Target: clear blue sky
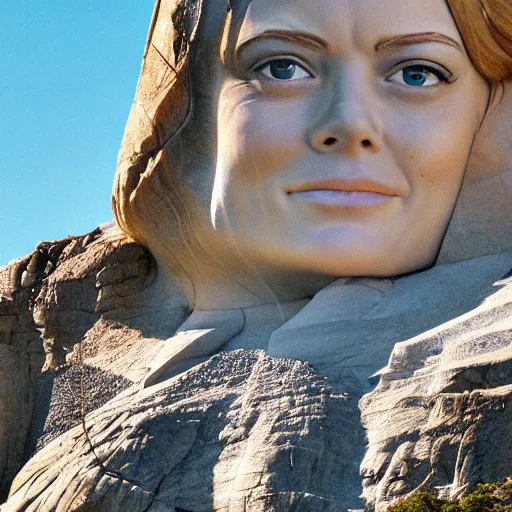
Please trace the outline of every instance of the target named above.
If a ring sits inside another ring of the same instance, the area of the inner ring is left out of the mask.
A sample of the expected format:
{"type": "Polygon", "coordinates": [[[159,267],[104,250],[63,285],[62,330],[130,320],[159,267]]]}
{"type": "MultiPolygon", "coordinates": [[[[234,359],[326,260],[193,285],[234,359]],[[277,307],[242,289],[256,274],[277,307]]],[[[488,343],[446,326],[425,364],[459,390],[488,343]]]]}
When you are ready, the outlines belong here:
{"type": "Polygon", "coordinates": [[[13,258],[29,253],[39,240],[51,240],[84,233],[111,219],[110,196],[117,154],[136,85],[147,31],[153,7],[153,0],[107,0],[34,2],[27,0],[7,0],[0,12],[0,266],[13,258]]]}

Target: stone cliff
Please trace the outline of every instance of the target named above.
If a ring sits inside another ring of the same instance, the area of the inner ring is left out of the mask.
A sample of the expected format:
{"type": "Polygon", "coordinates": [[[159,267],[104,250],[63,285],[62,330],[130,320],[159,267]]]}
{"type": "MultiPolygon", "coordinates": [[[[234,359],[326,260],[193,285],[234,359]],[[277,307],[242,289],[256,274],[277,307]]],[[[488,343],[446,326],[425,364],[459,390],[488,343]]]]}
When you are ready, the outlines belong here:
{"type": "Polygon", "coordinates": [[[156,290],[155,269],[151,256],[144,248],[128,240],[113,226],[105,225],[85,236],[39,244],[32,254],[0,268],[0,357],[3,399],[0,403],[0,480],[4,512],[11,511],[223,511],[345,511],[356,507],[362,489],[370,510],[383,511],[397,499],[418,490],[434,489],[442,496],[458,497],[472,490],[477,483],[499,481],[512,474],[512,352],[511,337],[512,279],[508,276],[495,283],[493,290],[471,311],[396,346],[377,386],[359,402],[358,392],[349,385],[335,385],[305,362],[268,356],[262,351],[219,352],[180,374],[149,387],[142,387],[153,361],[173,352],[169,340],[189,312],[178,286],[170,293],[156,290]],[[361,442],[361,433],[354,423],[360,417],[366,430],[368,448],[361,468],[363,487],[347,477],[360,469],[352,447],[361,442]]]}

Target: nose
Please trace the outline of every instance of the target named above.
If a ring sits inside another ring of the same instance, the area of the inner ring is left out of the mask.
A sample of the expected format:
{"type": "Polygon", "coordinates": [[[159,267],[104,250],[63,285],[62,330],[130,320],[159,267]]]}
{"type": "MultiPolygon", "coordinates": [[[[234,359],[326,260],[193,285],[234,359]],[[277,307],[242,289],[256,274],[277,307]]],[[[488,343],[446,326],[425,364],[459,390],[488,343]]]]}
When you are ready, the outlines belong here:
{"type": "Polygon", "coordinates": [[[383,143],[382,126],[377,112],[378,107],[372,93],[364,82],[364,76],[360,73],[352,73],[354,77],[345,72],[338,74],[338,78],[333,83],[329,84],[325,95],[319,95],[318,111],[322,113],[316,119],[306,137],[311,148],[317,152],[324,153],[344,153],[353,155],[359,151],[374,153],[381,151],[383,143]]]}

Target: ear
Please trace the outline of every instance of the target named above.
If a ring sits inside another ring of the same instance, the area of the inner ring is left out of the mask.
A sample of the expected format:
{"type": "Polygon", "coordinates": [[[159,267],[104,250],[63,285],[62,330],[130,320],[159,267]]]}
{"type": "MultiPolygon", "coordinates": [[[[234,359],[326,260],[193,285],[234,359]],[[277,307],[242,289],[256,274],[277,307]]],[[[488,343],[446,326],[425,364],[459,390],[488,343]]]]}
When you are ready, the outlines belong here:
{"type": "Polygon", "coordinates": [[[483,122],[473,144],[466,173],[459,198],[441,248],[437,264],[449,263],[502,252],[512,252],[512,81],[506,81],[492,86],[490,102],[483,122]]]}

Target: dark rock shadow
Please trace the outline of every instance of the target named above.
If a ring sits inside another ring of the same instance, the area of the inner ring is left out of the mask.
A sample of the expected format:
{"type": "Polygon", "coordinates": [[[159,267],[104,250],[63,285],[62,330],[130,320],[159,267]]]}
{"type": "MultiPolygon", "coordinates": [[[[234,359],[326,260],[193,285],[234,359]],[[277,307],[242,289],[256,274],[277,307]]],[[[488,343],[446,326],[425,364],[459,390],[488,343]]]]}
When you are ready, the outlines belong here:
{"type": "Polygon", "coordinates": [[[118,394],[131,386],[134,383],[121,377],[87,365],[66,367],[58,371],[40,374],[36,382],[36,394],[37,398],[34,408],[24,457],[25,461],[29,460],[32,456],[54,439],[80,423],[82,418],[82,411],[87,414],[102,406],[118,394]]]}

